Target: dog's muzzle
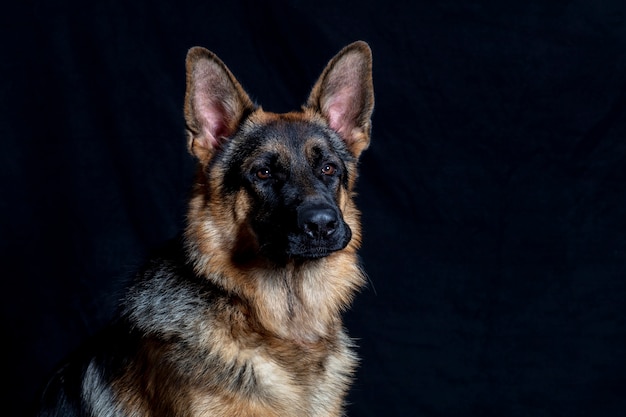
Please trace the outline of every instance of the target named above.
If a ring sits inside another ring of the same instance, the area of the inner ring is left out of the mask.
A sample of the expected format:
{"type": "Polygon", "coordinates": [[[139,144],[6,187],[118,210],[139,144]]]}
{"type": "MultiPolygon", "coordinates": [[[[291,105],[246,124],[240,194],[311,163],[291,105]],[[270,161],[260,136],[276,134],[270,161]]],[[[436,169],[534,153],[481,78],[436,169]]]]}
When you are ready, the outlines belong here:
{"type": "Polygon", "coordinates": [[[296,239],[292,241],[291,251],[293,255],[309,258],[315,258],[327,256],[332,252],[342,249],[346,247],[351,238],[351,230],[344,221],[337,208],[331,205],[323,203],[306,203],[297,209],[297,218],[298,234],[296,239]]]}
{"type": "Polygon", "coordinates": [[[330,238],[337,231],[339,219],[337,213],[333,208],[322,206],[306,206],[306,207],[299,209],[297,218],[298,226],[302,232],[311,238],[319,241],[330,238]]]}

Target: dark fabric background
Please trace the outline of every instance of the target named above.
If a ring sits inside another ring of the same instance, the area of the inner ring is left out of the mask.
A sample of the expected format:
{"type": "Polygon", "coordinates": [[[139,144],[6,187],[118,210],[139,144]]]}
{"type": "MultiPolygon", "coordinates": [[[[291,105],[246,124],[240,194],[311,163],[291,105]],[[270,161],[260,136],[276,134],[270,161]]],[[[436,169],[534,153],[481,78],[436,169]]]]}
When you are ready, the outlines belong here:
{"type": "Polygon", "coordinates": [[[0,233],[3,370],[2,415],[24,416],[53,367],[109,319],[123,282],[142,263],[148,251],[180,232],[193,168],[183,133],[184,58],[189,47],[200,44],[219,54],[253,97],[269,111],[286,111],[300,106],[326,62],[344,45],[360,38],[369,42],[373,50],[376,99],[372,147],[364,154],[358,189],[364,224],[363,262],[372,282],[346,314],[346,326],[358,342],[362,362],[350,397],[349,416],[626,416],[626,3],[622,1],[325,1],[170,1],[46,2],[15,2],[0,14],[0,143],[0,233]]]}

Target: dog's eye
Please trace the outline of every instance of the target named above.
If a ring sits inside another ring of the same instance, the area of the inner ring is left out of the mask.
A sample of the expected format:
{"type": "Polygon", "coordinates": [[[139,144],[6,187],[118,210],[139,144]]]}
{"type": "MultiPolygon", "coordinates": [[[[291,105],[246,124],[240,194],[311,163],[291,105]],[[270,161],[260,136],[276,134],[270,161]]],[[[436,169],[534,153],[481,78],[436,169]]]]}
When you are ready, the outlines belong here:
{"type": "Polygon", "coordinates": [[[271,178],[271,171],[267,168],[261,168],[263,169],[259,169],[256,174],[257,178],[264,180],[271,178]]]}
{"type": "Polygon", "coordinates": [[[337,169],[336,168],[333,164],[325,164],[322,168],[321,173],[322,171],[322,174],[330,176],[335,174],[337,169]]]}

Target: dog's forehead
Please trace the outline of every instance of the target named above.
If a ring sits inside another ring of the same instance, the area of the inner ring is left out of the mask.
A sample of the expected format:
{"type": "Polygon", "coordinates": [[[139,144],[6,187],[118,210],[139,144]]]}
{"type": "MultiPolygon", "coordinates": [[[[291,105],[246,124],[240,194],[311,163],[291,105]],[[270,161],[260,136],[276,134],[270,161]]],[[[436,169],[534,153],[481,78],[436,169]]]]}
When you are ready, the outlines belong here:
{"type": "Polygon", "coordinates": [[[336,152],[342,143],[336,139],[329,129],[317,120],[312,120],[299,113],[279,114],[270,114],[264,113],[262,117],[251,118],[245,129],[244,137],[255,139],[254,153],[271,153],[291,158],[303,157],[307,159],[311,159],[320,153],[336,152]]]}

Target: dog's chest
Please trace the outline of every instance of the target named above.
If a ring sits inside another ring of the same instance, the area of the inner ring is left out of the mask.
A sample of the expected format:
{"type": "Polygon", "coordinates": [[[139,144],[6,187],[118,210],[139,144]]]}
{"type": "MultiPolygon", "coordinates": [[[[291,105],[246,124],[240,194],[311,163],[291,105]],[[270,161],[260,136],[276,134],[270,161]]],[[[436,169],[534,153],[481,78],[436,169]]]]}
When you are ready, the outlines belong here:
{"type": "MultiPolygon", "coordinates": [[[[308,356],[299,357],[295,356],[284,357],[271,356],[261,349],[251,352],[242,352],[242,361],[228,384],[232,388],[218,393],[212,390],[207,392],[200,389],[193,394],[194,402],[192,415],[200,417],[215,416],[216,410],[229,410],[227,414],[216,414],[235,416],[303,416],[316,417],[340,415],[343,400],[354,365],[354,360],[347,347],[321,355],[317,352],[309,352],[308,356]]],[[[307,353],[303,349],[300,354],[307,353]]]]}

